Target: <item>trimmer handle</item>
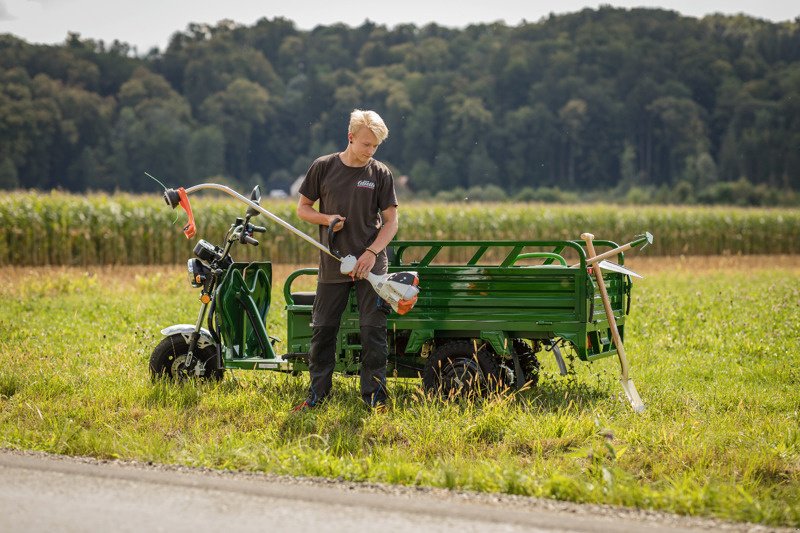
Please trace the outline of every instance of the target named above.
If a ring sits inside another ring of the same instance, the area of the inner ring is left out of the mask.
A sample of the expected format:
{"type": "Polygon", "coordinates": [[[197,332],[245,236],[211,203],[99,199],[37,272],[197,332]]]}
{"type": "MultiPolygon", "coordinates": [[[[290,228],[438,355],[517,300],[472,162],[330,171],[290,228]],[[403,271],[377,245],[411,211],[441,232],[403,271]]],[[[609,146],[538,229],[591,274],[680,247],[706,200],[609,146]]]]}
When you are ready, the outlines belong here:
{"type": "Polygon", "coordinates": [[[337,217],[329,224],[328,229],[328,248],[331,253],[335,256],[340,259],[342,258],[341,254],[338,250],[334,248],[334,244],[336,235],[334,228],[336,225],[342,221],[342,219],[337,217]]]}

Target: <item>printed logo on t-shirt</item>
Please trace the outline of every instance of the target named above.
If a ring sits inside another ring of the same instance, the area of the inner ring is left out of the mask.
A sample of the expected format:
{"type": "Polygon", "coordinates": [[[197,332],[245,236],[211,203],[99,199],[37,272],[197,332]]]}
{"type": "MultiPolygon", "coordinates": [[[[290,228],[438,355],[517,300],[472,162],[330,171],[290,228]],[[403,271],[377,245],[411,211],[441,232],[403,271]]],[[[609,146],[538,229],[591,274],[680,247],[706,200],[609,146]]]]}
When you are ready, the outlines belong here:
{"type": "Polygon", "coordinates": [[[362,180],[358,181],[357,186],[358,188],[362,188],[375,189],[375,183],[369,180],[364,179],[366,180],[362,180]]]}

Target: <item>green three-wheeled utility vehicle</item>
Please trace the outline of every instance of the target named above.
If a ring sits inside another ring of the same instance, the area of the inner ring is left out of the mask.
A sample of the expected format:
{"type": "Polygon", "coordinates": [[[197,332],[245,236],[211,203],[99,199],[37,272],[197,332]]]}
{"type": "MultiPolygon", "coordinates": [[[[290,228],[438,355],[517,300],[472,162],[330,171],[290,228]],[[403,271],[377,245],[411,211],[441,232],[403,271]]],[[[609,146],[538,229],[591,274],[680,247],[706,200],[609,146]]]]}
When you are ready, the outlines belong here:
{"type": "MultiPolygon", "coordinates": [[[[567,371],[559,348],[568,344],[580,360],[587,361],[618,355],[622,371],[622,386],[636,411],[644,407],[630,378],[622,341],[625,319],[630,310],[633,273],[624,267],[624,250],[653,241],[649,232],[622,246],[584,234],[582,240],[466,241],[393,241],[390,246],[389,275],[413,270],[419,282],[411,311],[388,315],[388,374],[399,377],[421,377],[426,389],[449,395],[537,383],[539,367],[537,352],[551,351],[562,373],[567,371]]],[[[164,194],[168,204],[185,208],[190,220],[183,232],[193,236],[195,226],[187,194],[205,188],[219,189],[248,205],[246,216],[235,220],[220,247],[200,239],[187,266],[192,285],[201,289],[201,309],[195,323],[174,325],[161,330],[165,337],[152,353],[149,367],[154,376],[178,379],[189,377],[220,379],[227,368],[299,372],[307,369],[314,293],[293,291],[294,282],[303,276],[317,276],[316,268],[303,268],[292,273],[283,284],[287,319],[283,354],[276,353],[277,334],[265,323],[271,302],[272,270],[270,261],[239,263],[230,258],[235,243],[256,245],[253,235],[265,229],[249,222],[261,212],[319,247],[323,246],[260,207],[257,187],[248,199],[221,185],[205,184],[164,194]]],[[[336,349],[336,370],[348,374],[358,373],[361,353],[357,304],[354,291],[342,318],[336,349]]]]}

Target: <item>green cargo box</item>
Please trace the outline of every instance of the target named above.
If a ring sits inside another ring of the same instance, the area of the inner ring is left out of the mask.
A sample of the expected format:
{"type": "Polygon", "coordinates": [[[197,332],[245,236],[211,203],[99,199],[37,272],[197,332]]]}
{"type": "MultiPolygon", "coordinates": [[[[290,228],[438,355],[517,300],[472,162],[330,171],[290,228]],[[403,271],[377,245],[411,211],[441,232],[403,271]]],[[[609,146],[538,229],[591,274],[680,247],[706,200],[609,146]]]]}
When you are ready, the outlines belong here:
{"type": "MultiPolygon", "coordinates": [[[[570,345],[580,360],[591,361],[616,354],[600,294],[593,276],[586,266],[586,252],[582,241],[392,241],[390,249],[390,272],[417,271],[420,281],[420,292],[415,308],[405,315],[390,314],[388,322],[389,350],[389,373],[399,376],[417,376],[423,372],[428,355],[438,347],[450,342],[466,342],[476,350],[483,349],[510,365],[516,340],[526,340],[533,346],[570,345]]],[[[305,370],[310,342],[313,293],[292,293],[292,283],[300,276],[316,276],[317,269],[301,269],[291,274],[284,285],[287,315],[287,358],[293,360],[293,370],[305,370]]],[[[343,316],[337,343],[337,371],[351,373],[358,372],[361,347],[356,299],[353,291],[343,316]]],[[[603,271],[603,277],[621,336],[630,306],[631,278],[623,273],[603,271]]],[[[598,252],[619,247],[615,242],[593,241],[598,252]]],[[[624,264],[624,256],[620,252],[616,257],[618,265],[624,264]]]]}

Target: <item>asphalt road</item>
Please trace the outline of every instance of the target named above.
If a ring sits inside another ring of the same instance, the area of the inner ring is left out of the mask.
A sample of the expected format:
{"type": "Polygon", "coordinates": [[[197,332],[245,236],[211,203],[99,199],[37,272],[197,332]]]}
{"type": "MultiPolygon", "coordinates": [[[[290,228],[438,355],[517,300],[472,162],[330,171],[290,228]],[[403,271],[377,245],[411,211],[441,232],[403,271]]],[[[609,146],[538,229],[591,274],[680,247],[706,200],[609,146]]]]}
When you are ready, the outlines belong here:
{"type": "Polygon", "coordinates": [[[0,451],[0,532],[63,531],[163,531],[178,532],[225,531],[336,532],[371,531],[419,533],[425,531],[448,532],[603,532],[730,531],[768,531],[760,526],[732,524],[609,507],[576,505],[529,498],[502,497],[431,489],[420,489],[211,471],[0,451]]]}

